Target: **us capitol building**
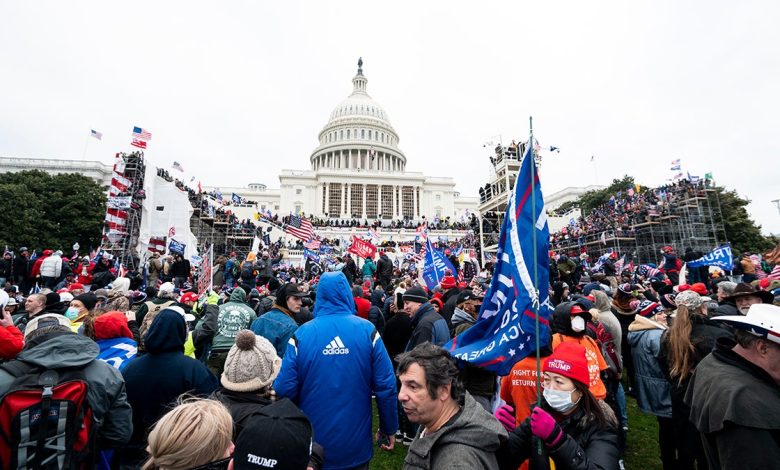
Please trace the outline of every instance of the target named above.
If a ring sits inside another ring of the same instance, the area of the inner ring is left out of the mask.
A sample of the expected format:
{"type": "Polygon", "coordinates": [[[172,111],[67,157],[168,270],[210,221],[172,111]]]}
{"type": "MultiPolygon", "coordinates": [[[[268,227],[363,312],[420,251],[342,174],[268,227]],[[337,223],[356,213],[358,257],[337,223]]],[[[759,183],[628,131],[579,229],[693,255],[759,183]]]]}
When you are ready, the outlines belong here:
{"type": "Polygon", "coordinates": [[[353,89],[351,94],[334,108],[327,122],[317,136],[319,144],[309,156],[311,170],[283,170],[279,177],[280,189],[269,189],[261,184],[251,184],[245,188],[220,187],[220,191],[226,196],[234,192],[245,199],[257,202],[260,209],[284,214],[295,213],[340,219],[420,220],[424,216],[430,219],[451,217],[457,219],[467,211],[474,214],[478,206],[478,197],[460,197],[452,177],[434,177],[406,170],[407,158],[399,147],[399,136],[390,122],[386,111],[367,92],[368,80],[362,72],[362,58],[358,63],[357,73],[352,79],[353,89]]]}

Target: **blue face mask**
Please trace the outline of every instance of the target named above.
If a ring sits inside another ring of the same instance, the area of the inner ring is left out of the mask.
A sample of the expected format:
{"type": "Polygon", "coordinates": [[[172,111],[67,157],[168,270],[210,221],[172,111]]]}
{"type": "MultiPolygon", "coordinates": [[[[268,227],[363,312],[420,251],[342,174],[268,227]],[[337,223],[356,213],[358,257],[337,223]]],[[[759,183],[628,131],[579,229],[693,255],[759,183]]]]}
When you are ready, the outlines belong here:
{"type": "Polygon", "coordinates": [[[69,307],[66,311],[64,316],[70,320],[70,321],[74,321],[79,315],[80,312],[78,308],[74,307],[69,307]]]}

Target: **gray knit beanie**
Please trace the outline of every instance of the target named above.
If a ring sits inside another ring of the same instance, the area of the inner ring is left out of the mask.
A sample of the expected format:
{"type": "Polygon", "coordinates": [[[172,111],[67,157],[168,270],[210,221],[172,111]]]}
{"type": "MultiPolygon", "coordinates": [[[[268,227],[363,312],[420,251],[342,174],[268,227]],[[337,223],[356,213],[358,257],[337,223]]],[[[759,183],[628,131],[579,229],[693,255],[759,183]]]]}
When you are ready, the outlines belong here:
{"type": "Polygon", "coordinates": [[[261,336],[256,336],[251,330],[240,330],[237,335],[235,343],[228,353],[221,378],[221,383],[226,389],[239,392],[258,391],[272,384],[279,372],[282,361],[277,355],[274,347],[268,340],[261,336]]]}

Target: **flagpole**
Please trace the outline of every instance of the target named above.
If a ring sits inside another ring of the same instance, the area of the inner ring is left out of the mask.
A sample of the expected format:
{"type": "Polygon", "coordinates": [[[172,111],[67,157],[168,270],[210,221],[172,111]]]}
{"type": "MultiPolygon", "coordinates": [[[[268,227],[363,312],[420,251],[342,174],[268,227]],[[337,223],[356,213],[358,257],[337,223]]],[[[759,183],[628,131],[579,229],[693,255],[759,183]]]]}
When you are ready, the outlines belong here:
{"type": "MultiPolygon", "coordinates": [[[[540,364],[541,360],[540,349],[540,338],[539,318],[541,307],[539,303],[538,264],[536,222],[534,218],[536,215],[536,206],[535,187],[536,171],[533,147],[530,147],[530,156],[532,159],[530,163],[531,207],[531,226],[533,254],[534,276],[534,287],[536,291],[537,301],[535,316],[536,365],[536,379],[537,405],[541,406],[542,393],[541,390],[541,369],[540,364]]],[[[533,125],[532,116],[529,116],[529,145],[533,146],[533,125]]],[[[542,450],[541,441],[538,441],[537,454],[542,456],[542,450]]]]}
{"type": "Polygon", "coordinates": [[[88,148],[89,140],[91,136],[92,135],[87,135],[85,140],[84,151],[83,149],[82,160],[84,161],[86,160],[86,156],[88,148]]]}

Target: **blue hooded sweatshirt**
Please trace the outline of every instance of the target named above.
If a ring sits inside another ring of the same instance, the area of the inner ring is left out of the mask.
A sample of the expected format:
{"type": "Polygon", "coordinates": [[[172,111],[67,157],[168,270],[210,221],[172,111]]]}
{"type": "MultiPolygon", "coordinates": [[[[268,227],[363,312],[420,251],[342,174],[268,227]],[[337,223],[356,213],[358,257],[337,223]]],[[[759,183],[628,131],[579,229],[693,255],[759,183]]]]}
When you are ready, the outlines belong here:
{"type": "Polygon", "coordinates": [[[371,394],[375,394],[379,412],[380,430],[387,435],[393,435],[398,429],[396,386],[392,364],[378,333],[371,323],[355,315],[355,304],[344,273],[324,273],[319,283],[313,319],[299,327],[289,342],[280,372],[273,385],[277,395],[293,400],[310,419],[314,430],[314,440],[325,448],[324,470],[350,469],[367,463],[373,456],[372,415],[371,394]]]}

